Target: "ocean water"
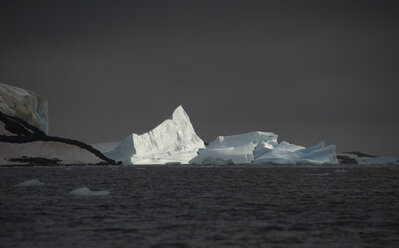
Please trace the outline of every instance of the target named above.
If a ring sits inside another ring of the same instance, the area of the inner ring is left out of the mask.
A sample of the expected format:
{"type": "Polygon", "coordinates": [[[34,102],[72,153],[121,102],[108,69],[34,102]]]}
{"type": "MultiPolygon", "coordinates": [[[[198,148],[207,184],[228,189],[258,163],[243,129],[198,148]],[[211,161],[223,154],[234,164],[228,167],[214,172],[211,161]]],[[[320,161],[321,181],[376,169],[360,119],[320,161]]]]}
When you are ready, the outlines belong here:
{"type": "Polygon", "coordinates": [[[348,165],[336,167],[288,166],[240,166],[218,167],[159,166],[101,167],[92,166],[58,167],[0,167],[0,247],[210,247],[399,247],[399,167],[377,167],[348,165]],[[105,194],[85,196],[68,194],[73,190],[86,186],[92,191],[109,191],[105,194]],[[32,180],[23,187],[16,184],[33,179],[39,180],[43,185],[33,186],[38,183],[32,180]]]}

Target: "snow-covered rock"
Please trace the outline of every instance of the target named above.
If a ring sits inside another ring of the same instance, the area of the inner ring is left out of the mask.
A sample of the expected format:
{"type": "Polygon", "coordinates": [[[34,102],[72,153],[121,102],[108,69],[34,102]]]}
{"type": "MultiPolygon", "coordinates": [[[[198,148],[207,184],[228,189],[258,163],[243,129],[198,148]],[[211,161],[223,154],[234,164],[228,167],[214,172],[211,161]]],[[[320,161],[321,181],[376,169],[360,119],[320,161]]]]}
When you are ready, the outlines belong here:
{"type": "Polygon", "coordinates": [[[22,165],[26,164],[33,165],[41,165],[45,164],[49,165],[66,164],[111,164],[115,163],[96,150],[85,144],[78,141],[48,136],[31,138],[27,137],[12,136],[7,139],[1,138],[0,141],[0,165],[22,165]]]}
{"type": "Polygon", "coordinates": [[[121,161],[125,164],[163,164],[179,162],[183,164],[187,164],[189,160],[196,156],[198,149],[205,147],[203,142],[196,134],[188,116],[181,105],[175,109],[175,110],[170,118],[166,120],[149,132],[139,135],[134,133],[125,138],[124,140],[111,151],[104,153],[106,156],[116,161],[121,161]]]}
{"type": "MultiPolygon", "coordinates": [[[[31,91],[12,86],[5,84],[0,83],[0,112],[1,112],[9,116],[18,118],[36,127],[41,130],[46,134],[48,134],[48,103],[46,98],[39,95],[31,91]]],[[[0,126],[0,135],[11,135],[6,131],[0,126]]]]}
{"type": "Polygon", "coordinates": [[[46,98],[40,96],[33,92],[4,84],[0,84],[0,165],[40,165],[45,164],[49,165],[62,164],[114,164],[114,161],[106,157],[100,152],[87,144],[74,140],[64,138],[48,136],[46,134],[48,130],[47,103],[46,98]]]}
{"type": "Polygon", "coordinates": [[[277,143],[277,135],[273,133],[256,131],[247,133],[229,136],[220,136],[205,149],[198,150],[199,155],[190,161],[191,164],[244,164],[248,163],[261,164],[323,164],[327,163],[332,164],[338,163],[335,152],[335,146],[332,145],[325,148],[323,142],[313,147],[306,148],[285,142],[277,143]]]}

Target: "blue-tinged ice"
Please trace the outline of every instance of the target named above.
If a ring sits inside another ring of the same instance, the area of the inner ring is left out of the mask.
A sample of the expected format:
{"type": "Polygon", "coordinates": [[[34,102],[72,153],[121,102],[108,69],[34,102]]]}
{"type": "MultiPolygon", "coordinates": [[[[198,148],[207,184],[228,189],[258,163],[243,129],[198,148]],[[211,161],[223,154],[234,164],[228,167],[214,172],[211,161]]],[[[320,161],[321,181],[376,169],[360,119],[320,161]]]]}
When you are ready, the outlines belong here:
{"type": "Polygon", "coordinates": [[[231,163],[236,164],[318,164],[334,164],[338,163],[334,145],[324,147],[324,141],[315,146],[307,148],[289,143],[285,141],[278,143],[276,134],[269,132],[264,132],[256,131],[253,132],[228,136],[220,136],[207,147],[198,151],[198,156],[189,161],[192,164],[227,164],[231,163]]]}

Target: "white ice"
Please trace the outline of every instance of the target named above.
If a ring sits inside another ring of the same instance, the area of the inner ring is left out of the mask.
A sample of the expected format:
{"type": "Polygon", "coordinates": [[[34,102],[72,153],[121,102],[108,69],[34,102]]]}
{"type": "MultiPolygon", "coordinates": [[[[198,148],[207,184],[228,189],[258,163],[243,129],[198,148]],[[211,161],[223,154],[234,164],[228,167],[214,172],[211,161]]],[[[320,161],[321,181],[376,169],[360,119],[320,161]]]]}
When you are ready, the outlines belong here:
{"type": "Polygon", "coordinates": [[[190,160],[190,164],[232,164],[230,163],[239,164],[252,163],[254,158],[253,151],[259,142],[277,141],[277,135],[273,133],[269,132],[262,132],[257,131],[253,132],[228,136],[220,136],[215,140],[209,144],[207,148],[198,150],[198,156],[190,160]]]}
{"type": "Polygon", "coordinates": [[[26,187],[37,186],[41,186],[45,184],[41,182],[37,179],[30,179],[32,180],[28,180],[21,183],[17,184],[17,187],[26,187]]]}
{"type": "Polygon", "coordinates": [[[207,147],[198,151],[199,155],[190,161],[191,164],[244,164],[248,163],[261,164],[334,164],[338,162],[335,152],[335,146],[331,145],[324,148],[324,141],[315,146],[307,148],[288,143],[284,141],[280,143],[277,142],[277,135],[273,133],[256,131],[247,133],[229,136],[220,136],[207,147]]]}
{"type": "Polygon", "coordinates": [[[79,188],[69,192],[69,194],[76,196],[105,196],[110,194],[110,192],[108,191],[93,191],[86,187],[82,187],[80,188],[79,188]]]}
{"type": "Polygon", "coordinates": [[[336,146],[332,145],[325,147],[323,142],[321,142],[317,145],[312,147],[306,148],[288,143],[284,141],[278,144],[276,143],[271,144],[259,143],[254,152],[254,163],[257,164],[337,164],[338,162],[335,151],[335,147],[336,146]]]}
{"type": "Polygon", "coordinates": [[[134,133],[127,137],[112,150],[103,154],[116,161],[121,161],[125,164],[157,164],[178,163],[187,164],[189,160],[196,156],[198,149],[205,147],[203,142],[196,134],[187,114],[181,106],[175,109],[175,110],[170,118],[166,120],[149,132],[139,135],[134,133]]]}

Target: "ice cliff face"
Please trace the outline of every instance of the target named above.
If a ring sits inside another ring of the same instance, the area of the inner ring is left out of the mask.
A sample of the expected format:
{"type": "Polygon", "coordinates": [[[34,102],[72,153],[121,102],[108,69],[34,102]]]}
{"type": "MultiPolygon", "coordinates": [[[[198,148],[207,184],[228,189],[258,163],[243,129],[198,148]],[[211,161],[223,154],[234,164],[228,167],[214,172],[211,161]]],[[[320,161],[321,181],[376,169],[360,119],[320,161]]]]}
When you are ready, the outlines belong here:
{"type": "Polygon", "coordinates": [[[40,129],[46,134],[48,134],[48,106],[47,99],[31,91],[0,83],[0,112],[1,112],[9,116],[18,118],[40,129]]]}
{"type": "Polygon", "coordinates": [[[333,164],[337,163],[337,158],[335,152],[335,146],[324,147],[323,141],[314,147],[306,148],[285,142],[277,143],[277,135],[269,132],[258,132],[253,132],[229,136],[220,136],[205,149],[198,150],[199,155],[190,161],[191,164],[246,164],[250,163],[257,164],[326,164],[324,163],[333,164]]]}
{"type": "Polygon", "coordinates": [[[175,110],[170,118],[166,120],[149,132],[139,135],[134,133],[125,138],[123,141],[112,150],[105,153],[106,156],[117,161],[121,161],[125,164],[156,164],[179,163],[187,164],[189,160],[196,156],[198,149],[205,147],[203,142],[196,134],[187,114],[181,106],[175,109],[175,110]]]}

